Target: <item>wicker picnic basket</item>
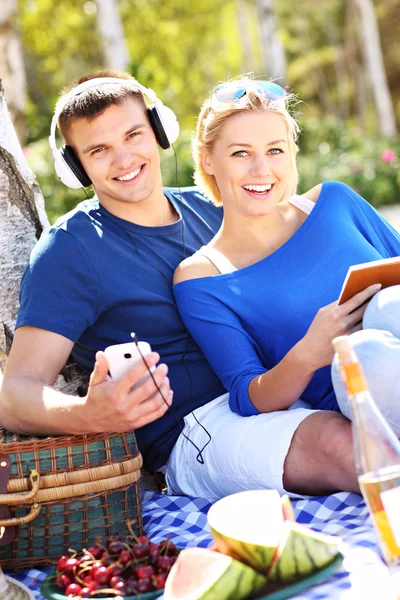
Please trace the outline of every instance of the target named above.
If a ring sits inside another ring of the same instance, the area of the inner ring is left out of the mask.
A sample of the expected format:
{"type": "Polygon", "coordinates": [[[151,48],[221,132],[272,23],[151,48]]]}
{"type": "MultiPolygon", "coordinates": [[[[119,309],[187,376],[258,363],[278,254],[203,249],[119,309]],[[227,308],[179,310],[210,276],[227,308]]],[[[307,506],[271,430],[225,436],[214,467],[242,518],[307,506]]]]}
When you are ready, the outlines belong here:
{"type": "Polygon", "coordinates": [[[0,565],[5,569],[11,569],[56,563],[59,557],[71,548],[79,550],[94,543],[97,536],[105,538],[112,534],[124,536],[129,534],[127,523],[132,522],[132,528],[137,535],[142,534],[142,519],[139,483],[142,458],[137,448],[134,433],[107,435],[103,434],[41,438],[26,438],[7,431],[0,426],[0,565]]]}

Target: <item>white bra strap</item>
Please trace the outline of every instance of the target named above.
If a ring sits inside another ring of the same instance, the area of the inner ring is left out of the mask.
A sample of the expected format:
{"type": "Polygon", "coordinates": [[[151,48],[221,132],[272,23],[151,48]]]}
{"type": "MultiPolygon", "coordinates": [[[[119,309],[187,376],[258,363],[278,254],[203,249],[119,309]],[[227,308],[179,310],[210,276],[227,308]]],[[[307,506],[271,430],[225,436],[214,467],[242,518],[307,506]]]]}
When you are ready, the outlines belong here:
{"type": "Polygon", "coordinates": [[[204,256],[210,260],[218,270],[220,274],[224,274],[231,273],[237,270],[232,264],[221,252],[214,248],[206,245],[200,248],[196,253],[204,256]]]}
{"type": "Polygon", "coordinates": [[[315,207],[315,203],[311,200],[305,196],[299,195],[294,195],[288,199],[289,202],[304,212],[309,215],[314,207],[315,207]]]}

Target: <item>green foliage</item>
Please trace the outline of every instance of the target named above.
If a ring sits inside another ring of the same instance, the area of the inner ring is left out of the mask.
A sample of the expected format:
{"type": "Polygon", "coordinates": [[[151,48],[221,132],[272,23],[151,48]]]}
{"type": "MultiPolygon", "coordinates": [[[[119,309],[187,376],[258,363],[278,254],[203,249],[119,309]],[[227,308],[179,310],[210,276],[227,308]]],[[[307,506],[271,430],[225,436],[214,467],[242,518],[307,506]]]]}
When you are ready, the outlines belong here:
{"type": "Polygon", "coordinates": [[[85,9],[86,3],[81,0],[61,0],[56,3],[52,0],[19,0],[20,7],[18,23],[23,45],[25,66],[30,98],[27,114],[28,130],[28,140],[33,141],[47,135],[52,112],[61,89],[86,72],[102,67],[102,58],[94,14],[86,14],[85,9]]]}
{"type": "Polygon", "coordinates": [[[349,185],[376,207],[388,204],[398,203],[400,199],[400,139],[390,142],[386,139],[366,134],[358,128],[346,125],[331,116],[320,118],[307,118],[304,124],[303,133],[299,141],[300,149],[298,163],[300,178],[299,193],[303,193],[321,181],[328,180],[339,180],[349,185]]]}
{"type": "MultiPolygon", "coordinates": [[[[304,191],[324,179],[338,179],[349,184],[376,205],[393,202],[399,198],[399,158],[385,163],[381,156],[383,151],[391,149],[400,157],[399,139],[390,143],[376,136],[377,122],[371,101],[371,91],[367,83],[360,89],[359,73],[361,54],[358,38],[358,20],[354,5],[343,0],[327,0],[318,4],[318,9],[308,0],[275,0],[274,5],[281,37],[285,47],[287,66],[286,83],[299,95],[307,110],[299,154],[300,191],[304,191]]],[[[198,0],[194,3],[177,0],[118,0],[131,61],[129,70],[143,84],[154,89],[164,103],[175,110],[181,125],[181,134],[176,146],[179,185],[189,185],[193,182],[190,140],[201,103],[216,83],[248,70],[262,76],[257,0],[198,0]],[[238,12],[239,1],[246,17],[245,29],[239,29],[238,12]]],[[[100,38],[97,30],[95,1],[91,0],[19,0],[18,25],[23,44],[30,99],[26,111],[28,130],[29,160],[42,188],[51,221],[80,201],[82,192],[69,190],[56,179],[47,140],[54,105],[61,89],[83,74],[104,67],[100,38]]],[[[400,0],[374,3],[381,34],[386,69],[393,99],[397,98],[400,85],[399,38],[396,26],[400,17],[400,0]]],[[[175,158],[162,153],[163,178],[166,185],[176,185],[175,158]]],[[[395,107],[400,115],[400,102],[395,107]]]]}

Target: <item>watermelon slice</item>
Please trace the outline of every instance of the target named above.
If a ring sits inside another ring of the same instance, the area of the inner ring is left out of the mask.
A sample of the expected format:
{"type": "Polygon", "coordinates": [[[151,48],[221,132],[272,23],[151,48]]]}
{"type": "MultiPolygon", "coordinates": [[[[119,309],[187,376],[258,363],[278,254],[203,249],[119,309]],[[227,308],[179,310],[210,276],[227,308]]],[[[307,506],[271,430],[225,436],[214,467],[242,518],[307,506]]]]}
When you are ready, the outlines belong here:
{"type": "Polygon", "coordinates": [[[260,572],[266,574],[269,582],[289,582],[300,579],[316,571],[330,563],[338,553],[339,538],[318,533],[295,522],[292,506],[288,497],[281,498],[276,490],[252,490],[231,495],[220,500],[211,507],[208,513],[208,521],[217,547],[219,551],[245,563],[260,572]]]}
{"type": "Polygon", "coordinates": [[[285,506],[286,514],[293,515],[288,509],[287,498],[283,506],[279,493],[275,490],[251,490],[230,495],[218,501],[210,508],[207,517],[210,528],[218,549],[222,552],[244,562],[255,569],[265,573],[271,563],[282,536],[283,529],[285,506]]]}
{"type": "Polygon", "coordinates": [[[268,582],[290,582],[299,580],[306,576],[311,574],[329,564],[338,554],[338,546],[340,542],[339,538],[323,534],[312,530],[300,524],[287,521],[284,525],[283,535],[273,560],[267,572],[268,582]]]}
{"type": "Polygon", "coordinates": [[[285,521],[286,520],[295,521],[295,517],[293,508],[290,499],[288,495],[284,495],[281,497],[281,501],[283,516],[285,521]]]}
{"type": "Polygon", "coordinates": [[[203,548],[192,548],[181,551],[167,578],[164,594],[164,600],[241,600],[258,591],[265,585],[266,581],[265,577],[243,564],[226,555],[203,548]]]}

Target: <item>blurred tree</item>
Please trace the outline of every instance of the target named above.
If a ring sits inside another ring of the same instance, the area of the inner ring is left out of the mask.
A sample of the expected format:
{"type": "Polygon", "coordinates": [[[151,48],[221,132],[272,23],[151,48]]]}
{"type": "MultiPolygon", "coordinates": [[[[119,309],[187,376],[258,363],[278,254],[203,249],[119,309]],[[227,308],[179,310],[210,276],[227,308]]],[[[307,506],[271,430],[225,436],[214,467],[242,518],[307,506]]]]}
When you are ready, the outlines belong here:
{"type": "Polygon", "coordinates": [[[129,62],[129,56],[127,48],[117,0],[96,0],[97,10],[97,20],[103,52],[105,60],[105,64],[108,68],[119,71],[124,71],[128,68],[129,62]]]}
{"type": "Polygon", "coordinates": [[[17,6],[17,0],[2,0],[2,5],[0,13],[0,55],[1,75],[9,100],[9,108],[20,140],[24,141],[26,135],[24,113],[27,98],[26,91],[26,83],[24,63],[20,39],[16,26],[17,6]]]}
{"type": "Polygon", "coordinates": [[[285,50],[279,35],[278,28],[277,17],[275,13],[273,0],[257,0],[257,5],[260,27],[260,36],[263,59],[263,70],[265,74],[272,79],[276,80],[278,79],[281,84],[285,84],[286,72],[286,67],[285,50]]]}
{"type": "Polygon", "coordinates": [[[355,0],[359,10],[360,16],[360,31],[368,77],[372,87],[380,130],[383,135],[389,137],[393,137],[397,134],[396,125],[396,120],[387,80],[381,46],[379,29],[374,7],[372,0],[355,0]]]}
{"type": "Polygon", "coordinates": [[[244,0],[236,0],[238,28],[242,44],[243,49],[242,68],[243,72],[249,72],[254,68],[252,52],[252,47],[247,8],[244,0]]]}

